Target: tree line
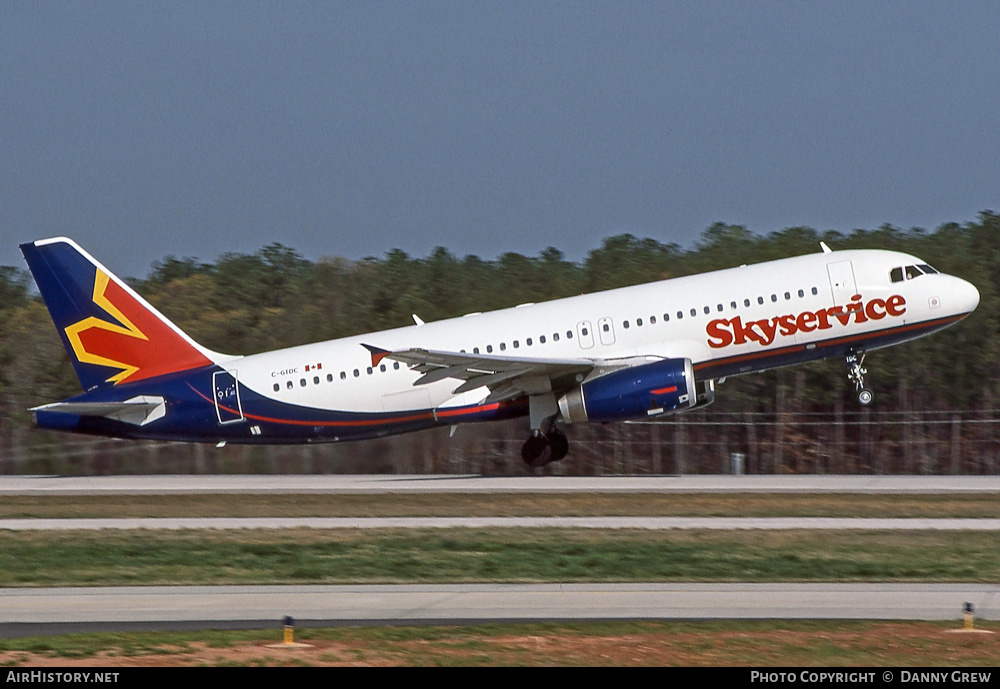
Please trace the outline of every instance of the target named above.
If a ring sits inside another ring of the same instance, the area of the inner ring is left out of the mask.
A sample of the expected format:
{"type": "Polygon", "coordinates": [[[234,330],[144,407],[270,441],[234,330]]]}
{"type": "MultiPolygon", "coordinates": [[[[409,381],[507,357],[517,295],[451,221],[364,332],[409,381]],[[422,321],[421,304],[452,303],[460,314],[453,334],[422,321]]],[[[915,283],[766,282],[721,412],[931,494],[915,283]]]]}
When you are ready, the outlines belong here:
{"type": "MultiPolygon", "coordinates": [[[[822,240],[835,249],[891,249],[917,255],[939,270],[971,281],[982,294],[979,309],[965,321],[933,336],[867,355],[868,382],[878,395],[872,409],[857,409],[843,362],[836,360],[729,379],[718,386],[715,405],[654,424],[572,427],[573,454],[544,470],[556,473],[728,472],[737,454],[747,472],[910,473],[992,473],[997,470],[1000,393],[1000,250],[1000,215],[985,210],[974,222],[945,224],[933,231],[891,227],[842,233],[795,227],[759,236],[738,225],[715,223],[690,248],[626,234],[607,238],[577,263],[552,246],[532,257],[510,252],[490,261],[473,255],[458,257],[442,246],[420,258],[395,249],[382,256],[353,260],[338,257],[309,261],[294,249],[275,243],[252,254],[225,253],[213,263],[169,256],[154,263],[147,277],[128,281],[144,297],[198,341],[215,351],[246,354],[412,324],[412,313],[428,321],[814,252],[822,240]]],[[[300,448],[205,447],[165,443],[116,442],[31,430],[28,408],[78,394],[79,385],[42,302],[33,291],[30,275],[20,268],[0,266],[0,473],[377,471],[388,472],[457,471],[497,474],[525,472],[517,453],[526,428],[519,422],[471,426],[449,439],[447,431],[431,431],[408,438],[300,448]]]]}

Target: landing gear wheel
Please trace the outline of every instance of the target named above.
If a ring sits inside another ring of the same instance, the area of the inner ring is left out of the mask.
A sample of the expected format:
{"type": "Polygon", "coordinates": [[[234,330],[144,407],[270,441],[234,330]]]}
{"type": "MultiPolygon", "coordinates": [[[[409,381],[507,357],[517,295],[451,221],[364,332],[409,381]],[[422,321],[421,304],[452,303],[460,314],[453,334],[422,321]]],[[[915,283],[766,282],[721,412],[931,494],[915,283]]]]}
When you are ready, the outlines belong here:
{"type": "Polygon", "coordinates": [[[552,461],[552,447],[548,437],[539,430],[535,430],[522,447],[521,455],[523,460],[529,467],[542,467],[552,461]]]}
{"type": "Polygon", "coordinates": [[[551,449],[551,462],[562,460],[568,453],[569,447],[568,440],[565,434],[553,426],[547,435],[551,449]]]}
{"type": "Polygon", "coordinates": [[[871,389],[865,387],[864,377],[867,373],[867,369],[863,368],[863,364],[865,356],[864,352],[859,353],[852,351],[848,351],[845,356],[845,362],[849,368],[848,379],[854,384],[857,395],[858,402],[863,406],[867,406],[871,404],[874,398],[874,394],[871,389]]]}

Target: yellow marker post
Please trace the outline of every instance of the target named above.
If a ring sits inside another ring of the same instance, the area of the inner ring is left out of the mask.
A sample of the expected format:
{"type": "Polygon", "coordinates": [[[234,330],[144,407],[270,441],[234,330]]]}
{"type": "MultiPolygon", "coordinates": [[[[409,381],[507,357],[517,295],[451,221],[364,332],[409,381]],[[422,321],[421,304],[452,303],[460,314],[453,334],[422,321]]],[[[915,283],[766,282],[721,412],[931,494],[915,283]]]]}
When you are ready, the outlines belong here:
{"type": "Polygon", "coordinates": [[[970,602],[965,602],[963,606],[963,614],[964,624],[962,629],[945,630],[947,633],[972,634],[991,634],[995,633],[989,630],[974,629],[974,605],[970,602]]]}
{"type": "Polygon", "coordinates": [[[283,641],[278,644],[271,644],[267,646],[270,648],[312,648],[311,644],[299,643],[294,641],[294,618],[286,615],[283,619],[283,641]]]}

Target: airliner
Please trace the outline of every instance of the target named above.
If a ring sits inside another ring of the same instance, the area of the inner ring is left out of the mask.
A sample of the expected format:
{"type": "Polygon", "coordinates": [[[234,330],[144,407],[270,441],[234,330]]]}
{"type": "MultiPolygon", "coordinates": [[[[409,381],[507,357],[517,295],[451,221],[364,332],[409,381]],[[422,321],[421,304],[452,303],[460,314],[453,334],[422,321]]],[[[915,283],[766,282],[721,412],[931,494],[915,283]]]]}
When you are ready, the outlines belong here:
{"type": "Polygon", "coordinates": [[[58,237],[20,246],[81,384],[83,394],[32,409],[35,427],[133,439],[275,444],[349,441],[472,422],[527,417],[530,432],[522,448],[522,459],[532,467],[563,459],[569,450],[565,426],[653,418],[703,407],[713,402],[717,383],[729,377],[822,359],[842,358],[860,404],[869,405],[875,396],[865,382],[864,354],[944,329],[971,314],[979,303],[979,290],[964,279],[940,273],[918,257],[887,250],[831,250],[822,242],[817,253],[427,323],[414,314],[414,325],[244,356],[224,355],[201,346],[69,238],[58,237]]]}

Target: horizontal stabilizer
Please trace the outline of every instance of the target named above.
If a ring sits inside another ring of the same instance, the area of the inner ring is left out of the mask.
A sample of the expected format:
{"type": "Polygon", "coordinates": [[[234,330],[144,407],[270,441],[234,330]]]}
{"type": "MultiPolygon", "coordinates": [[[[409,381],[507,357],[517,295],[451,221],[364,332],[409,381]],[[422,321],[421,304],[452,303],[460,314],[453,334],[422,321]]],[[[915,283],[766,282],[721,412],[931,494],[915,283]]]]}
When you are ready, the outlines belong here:
{"type": "Polygon", "coordinates": [[[32,412],[41,411],[109,418],[138,426],[142,426],[163,417],[165,413],[165,402],[163,397],[155,396],[137,396],[124,401],[102,402],[59,402],[32,408],[32,412]]]}

